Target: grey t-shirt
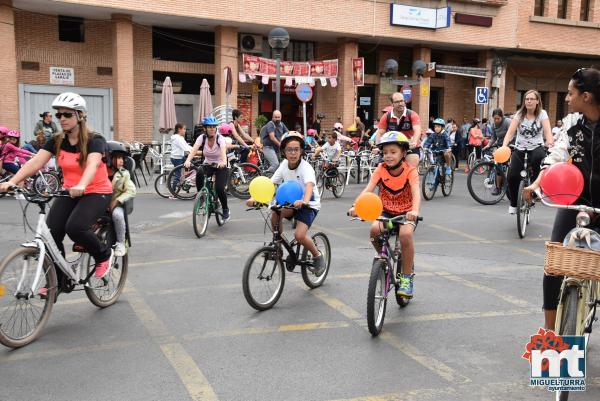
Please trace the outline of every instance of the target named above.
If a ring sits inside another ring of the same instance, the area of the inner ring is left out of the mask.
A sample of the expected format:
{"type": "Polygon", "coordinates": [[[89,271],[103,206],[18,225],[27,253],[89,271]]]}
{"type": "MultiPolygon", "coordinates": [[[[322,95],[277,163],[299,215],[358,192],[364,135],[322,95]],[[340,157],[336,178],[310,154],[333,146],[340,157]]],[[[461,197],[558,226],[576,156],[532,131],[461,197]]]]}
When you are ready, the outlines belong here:
{"type": "Polygon", "coordinates": [[[514,118],[521,122],[517,125],[517,133],[515,145],[518,150],[532,150],[544,144],[543,131],[542,122],[548,118],[547,112],[543,109],[535,120],[530,120],[525,117],[521,121],[518,113],[514,118]]]}
{"type": "Polygon", "coordinates": [[[283,135],[289,131],[283,122],[280,122],[277,126],[273,121],[269,121],[268,123],[264,125],[261,129],[260,134],[262,145],[278,149],[278,146],[270,140],[269,135],[270,132],[274,132],[276,138],[280,141],[283,135]]]}
{"type": "Polygon", "coordinates": [[[491,123],[492,135],[492,143],[497,143],[501,145],[508,130],[510,125],[510,119],[503,117],[503,119],[498,126],[493,122],[491,123]]]}

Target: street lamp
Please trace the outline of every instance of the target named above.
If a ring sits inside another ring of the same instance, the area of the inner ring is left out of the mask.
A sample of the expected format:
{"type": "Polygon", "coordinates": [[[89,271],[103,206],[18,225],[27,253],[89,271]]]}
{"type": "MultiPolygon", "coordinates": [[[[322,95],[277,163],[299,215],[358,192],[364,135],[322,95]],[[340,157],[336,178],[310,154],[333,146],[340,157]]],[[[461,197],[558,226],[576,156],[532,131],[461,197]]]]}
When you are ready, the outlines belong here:
{"type": "Polygon", "coordinates": [[[278,27],[271,30],[268,36],[268,42],[271,48],[275,51],[276,67],[276,109],[279,110],[280,108],[280,64],[282,56],[282,51],[288,46],[289,42],[289,34],[284,28],[278,27]]]}

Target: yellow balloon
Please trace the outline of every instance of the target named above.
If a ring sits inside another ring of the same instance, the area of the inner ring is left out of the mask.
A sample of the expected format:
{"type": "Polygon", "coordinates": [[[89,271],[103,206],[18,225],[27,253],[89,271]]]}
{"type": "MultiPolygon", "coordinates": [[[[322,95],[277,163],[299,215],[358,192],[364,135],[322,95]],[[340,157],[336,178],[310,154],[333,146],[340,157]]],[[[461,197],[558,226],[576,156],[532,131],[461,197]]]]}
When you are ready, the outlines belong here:
{"type": "Polygon", "coordinates": [[[275,187],[271,180],[267,177],[263,176],[255,177],[250,183],[249,188],[250,196],[256,201],[260,203],[266,204],[270,202],[274,195],[275,191],[275,187]]]}

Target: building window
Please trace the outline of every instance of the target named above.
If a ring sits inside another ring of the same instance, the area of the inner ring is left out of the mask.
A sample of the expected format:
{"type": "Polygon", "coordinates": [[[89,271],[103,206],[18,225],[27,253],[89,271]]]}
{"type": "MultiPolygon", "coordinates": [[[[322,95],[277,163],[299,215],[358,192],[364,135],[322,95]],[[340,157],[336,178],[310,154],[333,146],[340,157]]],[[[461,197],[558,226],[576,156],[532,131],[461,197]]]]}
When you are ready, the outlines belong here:
{"type": "Polygon", "coordinates": [[[211,64],[214,64],[215,46],[215,39],[214,32],[180,30],[158,27],[153,27],[152,32],[152,50],[154,59],[211,64]]]}
{"type": "Polygon", "coordinates": [[[544,12],[545,0],[535,0],[534,13],[535,16],[543,16],[544,14],[544,12]]]}
{"type": "Polygon", "coordinates": [[[82,18],[66,16],[60,16],[59,14],[58,18],[59,40],[69,42],[84,42],[84,19],[82,18]]]}
{"type": "Polygon", "coordinates": [[[564,19],[568,18],[567,17],[568,0],[559,0],[558,3],[558,9],[557,18],[564,19]]]}
{"type": "Polygon", "coordinates": [[[377,53],[375,45],[364,45],[366,46],[359,45],[358,57],[364,57],[364,62],[365,74],[377,74],[377,53]]]}
{"type": "Polygon", "coordinates": [[[583,21],[589,21],[590,9],[590,0],[581,0],[580,20],[583,21]]]}
{"type": "MultiPolygon", "coordinates": [[[[290,41],[288,47],[283,51],[283,55],[282,60],[287,61],[295,61],[299,62],[314,61],[314,42],[294,41],[290,41]]],[[[275,53],[273,49],[269,46],[266,40],[264,42],[266,47],[267,48],[263,47],[263,54],[265,58],[275,59],[275,53]]]]}
{"type": "Polygon", "coordinates": [[[557,102],[556,119],[562,119],[566,116],[568,109],[568,105],[566,101],[567,92],[558,92],[557,95],[557,102]]]}

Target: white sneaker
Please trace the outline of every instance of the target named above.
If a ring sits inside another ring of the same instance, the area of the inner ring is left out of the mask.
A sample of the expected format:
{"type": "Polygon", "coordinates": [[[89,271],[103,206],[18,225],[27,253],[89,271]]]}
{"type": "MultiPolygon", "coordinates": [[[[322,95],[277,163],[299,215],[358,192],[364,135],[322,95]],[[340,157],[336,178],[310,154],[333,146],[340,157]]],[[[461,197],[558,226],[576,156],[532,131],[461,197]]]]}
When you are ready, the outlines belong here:
{"type": "Polygon", "coordinates": [[[509,206],[508,213],[512,215],[513,215],[517,213],[517,208],[515,207],[509,206]]]}
{"type": "Polygon", "coordinates": [[[127,254],[127,249],[124,243],[117,242],[115,245],[114,252],[114,256],[117,257],[121,257],[127,254]]]}

